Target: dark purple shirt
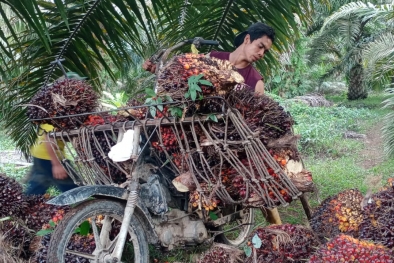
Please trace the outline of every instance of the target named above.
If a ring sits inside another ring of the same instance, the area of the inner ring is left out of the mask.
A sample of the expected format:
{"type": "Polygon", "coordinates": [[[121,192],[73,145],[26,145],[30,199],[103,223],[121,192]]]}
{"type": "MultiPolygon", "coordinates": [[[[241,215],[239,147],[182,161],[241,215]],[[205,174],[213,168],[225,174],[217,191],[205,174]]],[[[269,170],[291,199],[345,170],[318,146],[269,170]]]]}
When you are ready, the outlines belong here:
{"type": "MultiPolygon", "coordinates": [[[[257,82],[264,79],[261,75],[252,65],[253,64],[250,64],[246,67],[241,69],[237,69],[240,74],[244,77],[245,81],[245,83],[253,89],[253,91],[255,90],[257,82]]],[[[223,60],[229,60],[230,52],[211,51],[210,53],[210,57],[214,57],[223,60]]]]}

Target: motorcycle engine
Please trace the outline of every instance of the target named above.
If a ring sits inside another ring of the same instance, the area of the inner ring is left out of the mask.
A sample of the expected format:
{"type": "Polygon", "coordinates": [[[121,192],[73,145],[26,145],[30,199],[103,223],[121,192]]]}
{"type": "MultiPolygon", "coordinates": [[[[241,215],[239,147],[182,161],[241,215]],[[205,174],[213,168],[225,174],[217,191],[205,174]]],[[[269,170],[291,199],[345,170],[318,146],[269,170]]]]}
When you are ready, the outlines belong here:
{"type": "Polygon", "coordinates": [[[177,246],[200,244],[209,238],[207,230],[205,226],[201,220],[194,220],[190,219],[188,215],[183,211],[177,209],[173,209],[164,215],[168,218],[166,222],[156,222],[155,230],[161,242],[162,246],[167,248],[170,250],[177,246]]]}
{"type": "Polygon", "coordinates": [[[179,196],[174,195],[169,191],[169,187],[163,177],[159,175],[150,173],[149,169],[142,165],[138,172],[139,176],[145,183],[141,184],[140,194],[140,198],[142,202],[152,215],[153,224],[155,225],[155,231],[162,245],[170,250],[177,246],[201,244],[203,242],[209,237],[208,232],[203,222],[199,219],[195,220],[191,219],[186,212],[181,210],[185,203],[180,202],[179,196]],[[146,172],[141,172],[144,168],[146,172]]]}

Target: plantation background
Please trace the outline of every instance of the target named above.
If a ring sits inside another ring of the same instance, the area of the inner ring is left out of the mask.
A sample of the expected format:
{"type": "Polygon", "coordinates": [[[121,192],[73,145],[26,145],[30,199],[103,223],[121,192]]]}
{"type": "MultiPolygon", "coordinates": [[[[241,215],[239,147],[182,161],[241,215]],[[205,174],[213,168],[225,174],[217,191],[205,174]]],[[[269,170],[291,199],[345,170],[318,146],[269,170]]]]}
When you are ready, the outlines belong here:
{"type": "MultiPolygon", "coordinates": [[[[393,1],[351,1],[339,0],[317,1],[300,1],[294,6],[288,1],[283,1],[283,9],[274,1],[266,1],[263,10],[247,12],[251,6],[261,5],[262,1],[240,1],[236,4],[231,1],[199,1],[201,5],[193,5],[192,1],[152,1],[145,4],[139,1],[123,1],[130,7],[134,2],[138,8],[131,11],[114,1],[111,10],[118,6],[119,17],[127,19],[128,25],[113,13],[108,14],[111,19],[98,22],[111,1],[102,1],[99,11],[90,15],[81,30],[71,37],[73,23],[87,14],[86,8],[98,2],[68,1],[62,5],[59,1],[41,1],[39,10],[29,4],[36,2],[24,0],[20,5],[12,5],[7,1],[0,1],[2,10],[0,20],[0,70],[1,75],[0,96],[4,98],[0,110],[0,171],[22,182],[28,171],[28,166],[9,163],[10,159],[27,154],[29,145],[34,139],[22,105],[28,101],[42,85],[46,77],[51,80],[62,75],[55,69],[52,76],[45,75],[53,58],[65,45],[60,39],[70,37],[70,44],[64,55],[66,69],[91,78],[102,95],[102,101],[108,105],[122,106],[137,93],[152,85],[153,75],[142,70],[142,63],[160,47],[168,46],[186,37],[202,36],[207,39],[216,38],[223,43],[219,49],[230,50],[233,36],[254,21],[260,20],[276,28],[278,35],[277,43],[265,61],[256,65],[265,78],[267,95],[276,99],[296,119],[295,133],[300,134],[299,149],[306,166],[312,173],[319,192],[310,195],[311,206],[316,207],[320,201],[345,189],[359,188],[364,194],[369,190],[376,191],[380,187],[371,181],[378,177],[382,184],[394,174],[394,161],[391,155],[394,151],[393,78],[394,41],[392,20],[394,16],[393,1]],[[333,106],[313,107],[299,101],[298,96],[318,94],[322,94],[333,106]],[[347,137],[350,131],[366,136],[356,139],[347,137]],[[89,31],[95,32],[94,42],[89,41],[89,31]],[[29,14],[33,16],[43,15],[41,19],[29,19],[29,14]],[[70,10],[73,4],[77,11],[70,10]],[[68,21],[62,24],[55,21],[68,21]]],[[[308,224],[299,203],[295,202],[289,208],[279,208],[283,221],[289,223],[308,224]]],[[[152,249],[152,258],[171,262],[191,260],[190,252],[175,251],[164,255],[152,249]]],[[[258,214],[257,227],[266,224],[262,216],[258,214]]],[[[50,189],[50,195],[58,194],[56,189],[50,189]]]]}

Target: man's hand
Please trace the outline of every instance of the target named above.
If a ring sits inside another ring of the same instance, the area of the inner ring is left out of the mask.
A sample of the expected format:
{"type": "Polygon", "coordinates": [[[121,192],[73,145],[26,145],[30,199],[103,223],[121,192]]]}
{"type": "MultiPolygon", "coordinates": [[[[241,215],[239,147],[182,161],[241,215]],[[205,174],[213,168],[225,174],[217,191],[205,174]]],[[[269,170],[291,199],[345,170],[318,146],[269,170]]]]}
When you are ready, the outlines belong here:
{"type": "Polygon", "coordinates": [[[264,93],[264,82],[261,80],[259,80],[256,84],[255,88],[255,92],[260,95],[263,95],[264,93]]]}
{"type": "Polygon", "coordinates": [[[146,60],[142,66],[144,70],[148,71],[152,73],[155,73],[156,69],[156,64],[152,63],[150,60],[146,60]]]}
{"type": "Polygon", "coordinates": [[[53,176],[55,179],[62,180],[66,179],[68,176],[66,171],[62,165],[60,164],[54,164],[56,165],[52,165],[52,170],[53,176]]]}

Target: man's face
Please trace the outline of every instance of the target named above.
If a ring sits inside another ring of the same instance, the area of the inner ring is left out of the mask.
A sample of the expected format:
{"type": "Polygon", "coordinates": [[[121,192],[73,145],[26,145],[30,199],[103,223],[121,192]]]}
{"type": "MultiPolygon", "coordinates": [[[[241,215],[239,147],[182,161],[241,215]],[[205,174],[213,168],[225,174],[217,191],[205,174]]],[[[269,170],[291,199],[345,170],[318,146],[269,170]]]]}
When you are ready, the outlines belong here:
{"type": "Polygon", "coordinates": [[[265,34],[263,37],[256,39],[252,42],[250,40],[250,36],[248,35],[244,38],[245,48],[244,50],[245,56],[249,63],[253,63],[263,58],[265,54],[269,51],[272,46],[272,40],[268,37],[265,34]]]}

